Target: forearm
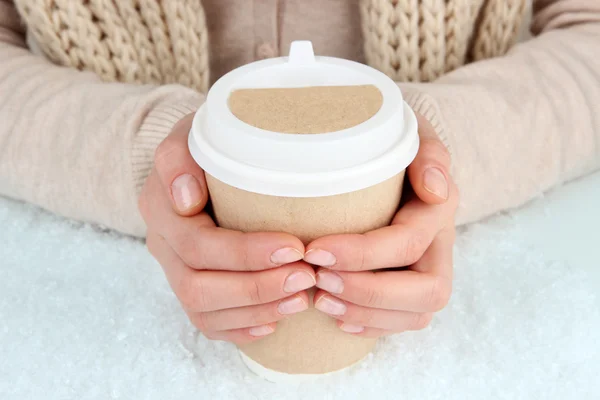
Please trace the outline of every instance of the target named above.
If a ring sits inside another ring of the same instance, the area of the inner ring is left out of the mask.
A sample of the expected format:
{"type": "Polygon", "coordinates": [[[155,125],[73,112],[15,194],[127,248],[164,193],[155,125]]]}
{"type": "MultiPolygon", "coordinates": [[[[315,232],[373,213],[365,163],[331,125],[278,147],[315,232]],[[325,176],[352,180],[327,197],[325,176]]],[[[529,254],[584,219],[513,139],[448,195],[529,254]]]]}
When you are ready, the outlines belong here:
{"type": "MultiPolygon", "coordinates": [[[[561,15],[546,20],[542,27],[546,32],[540,36],[515,48],[505,57],[478,63],[462,68],[432,84],[403,85],[409,101],[429,114],[453,156],[453,174],[461,191],[461,202],[457,219],[458,224],[474,221],[501,210],[519,206],[551,187],[594,170],[600,167],[600,117],[597,112],[600,96],[600,6],[591,6],[585,12],[585,18],[570,18],[581,23],[560,25],[561,15]]],[[[541,12],[548,12],[547,8],[540,7],[541,12]]]]}
{"type": "Polygon", "coordinates": [[[145,228],[137,209],[137,194],[151,166],[155,147],[169,132],[173,124],[186,114],[195,110],[202,100],[202,95],[179,86],[154,87],[103,83],[95,75],[55,66],[19,46],[19,36],[0,28],[0,38],[8,39],[0,45],[0,165],[0,194],[33,203],[63,216],[101,224],[129,234],[144,235],[145,228]]]}

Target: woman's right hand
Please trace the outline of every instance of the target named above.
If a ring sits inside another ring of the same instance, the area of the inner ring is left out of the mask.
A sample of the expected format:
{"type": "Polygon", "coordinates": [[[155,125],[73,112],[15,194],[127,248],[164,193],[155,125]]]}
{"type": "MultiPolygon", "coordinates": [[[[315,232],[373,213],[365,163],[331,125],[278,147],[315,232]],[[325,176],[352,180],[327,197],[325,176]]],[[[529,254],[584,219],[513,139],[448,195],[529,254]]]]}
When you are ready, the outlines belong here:
{"type": "Polygon", "coordinates": [[[249,342],[274,332],[278,320],[308,308],[309,301],[305,290],[316,284],[314,269],[301,261],[305,250],[299,238],[283,233],[245,233],[218,228],[204,209],[209,197],[203,170],[195,163],[188,150],[187,139],[193,117],[191,113],[175,125],[171,133],[157,148],[154,166],[142,190],[139,200],[139,209],[147,225],[147,245],[150,252],[162,266],[167,279],[191,321],[209,339],[223,340],[240,344],[249,342]]]}

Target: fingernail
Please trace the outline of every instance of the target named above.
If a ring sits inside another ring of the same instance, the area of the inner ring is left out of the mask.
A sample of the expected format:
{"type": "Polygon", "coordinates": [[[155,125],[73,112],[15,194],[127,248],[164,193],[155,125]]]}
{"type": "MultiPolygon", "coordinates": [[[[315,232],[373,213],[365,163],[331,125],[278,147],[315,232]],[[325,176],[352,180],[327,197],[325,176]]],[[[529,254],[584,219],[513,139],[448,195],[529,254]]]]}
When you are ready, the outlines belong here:
{"type": "Polygon", "coordinates": [[[432,167],[425,170],[423,177],[424,188],[428,191],[443,199],[448,199],[448,184],[446,180],[445,176],[439,168],[432,167]]]}
{"type": "Polygon", "coordinates": [[[286,315],[298,313],[303,311],[307,309],[308,307],[307,303],[303,299],[298,296],[294,296],[294,297],[286,299],[280,302],[278,306],[278,310],[280,314],[286,315]]]}
{"type": "Polygon", "coordinates": [[[304,261],[311,264],[324,267],[330,267],[335,265],[337,261],[336,257],[332,253],[319,249],[308,250],[304,256],[304,261]]]}
{"type": "Polygon", "coordinates": [[[344,284],[342,279],[337,273],[329,271],[319,271],[316,276],[316,286],[319,288],[334,294],[338,294],[342,293],[344,288],[344,284]]]}
{"type": "Polygon", "coordinates": [[[282,265],[290,263],[297,261],[302,260],[303,254],[298,250],[294,248],[282,248],[272,253],[270,258],[271,262],[277,265],[282,265]]]}
{"type": "Polygon", "coordinates": [[[249,334],[256,337],[265,336],[274,332],[274,330],[271,326],[267,325],[263,325],[261,326],[253,327],[249,329],[249,334]]]}
{"type": "Polygon", "coordinates": [[[184,174],[177,177],[172,183],[171,188],[172,194],[175,204],[179,211],[184,212],[197,205],[201,202],[202,196],[202,191],[199,183],[196,178],[189,174],[184,174]]]}
{"type": "Polygon", "coordinates": [[[314,286],[316,282],[315,278],[307,272],[303,271],[298,271],[289,275],[285,280],[283,290],[288,293],[295,293],[309,288],[314,286]]]}
{"type": "Polygon", "coordinates": [[[346,305],[341,301],[330,296],[324,295],[318,299],[315,305],[315,308],[327,314],[334,315],[341,315],[345,314],[346,310],[346,305]]]}
{"type": "Polygon", "coordinates": [[[340,327],[344,332],[351,333],[360,333],[364,331],[364,327],[362,326],[345,323],[343,323],[340,327]]]}

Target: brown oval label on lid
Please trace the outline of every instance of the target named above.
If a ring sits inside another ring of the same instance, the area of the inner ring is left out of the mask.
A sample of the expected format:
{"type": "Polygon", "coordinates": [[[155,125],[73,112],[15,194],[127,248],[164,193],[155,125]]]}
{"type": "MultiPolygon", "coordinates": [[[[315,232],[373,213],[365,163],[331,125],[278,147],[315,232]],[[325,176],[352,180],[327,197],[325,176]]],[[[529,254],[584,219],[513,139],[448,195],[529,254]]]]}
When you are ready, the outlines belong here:
{"type": "Polygon", "coordinates": [[[353,127],[373,117],[381,108],[383,101],[382,95],[378,88],[373,85],[356,85],[352,86],[320,86],[296,88],[279,88],[241,89],[233,91],[229,98],[229,108],[236,117],[247,124],[266,130],[282,133],[309,134],[315,134],[333,132],[353,127]]]}

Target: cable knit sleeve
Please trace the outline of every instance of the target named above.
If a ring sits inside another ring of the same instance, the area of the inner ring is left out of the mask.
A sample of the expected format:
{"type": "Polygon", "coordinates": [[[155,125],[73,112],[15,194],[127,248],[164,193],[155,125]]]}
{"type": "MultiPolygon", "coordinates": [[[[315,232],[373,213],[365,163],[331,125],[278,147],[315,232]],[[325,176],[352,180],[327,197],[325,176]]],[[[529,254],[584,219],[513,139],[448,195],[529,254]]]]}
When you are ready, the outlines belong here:
{"type": "Polygon", "coordinates": [[[192,112],[203,102],[203,96],[196,92],[177,85],[158,87],[103,82],[94,74],[56,66],[42,58],[34,56],[26,47],[24,33],[13,4],[5,0],[0,1],[0,194],[33,203],[60,215],[83,221],[94,222],[129,234],[144,236],[145,227],[137,209],[137,195],[151,167],[154,150],[158,144],[169,132],[174,123],[188,113],[192,112]]]}
{"type": "Polygon", "coordinates": [[[458,224],[474,221],[504,209],[520,206],[551,187],[600,168],[600,14],[600,2],[583,0],[534,0],[534,16],[532,30],[536,37],[515,47],[505,56],[464,66],[430,84],[401,84],[409,103],[432,121],[453,156],[453,175],[461,190],[461,203],[457,217],[458,224]]]}

